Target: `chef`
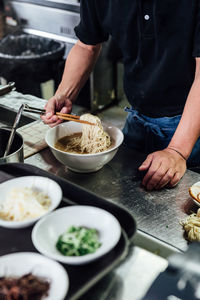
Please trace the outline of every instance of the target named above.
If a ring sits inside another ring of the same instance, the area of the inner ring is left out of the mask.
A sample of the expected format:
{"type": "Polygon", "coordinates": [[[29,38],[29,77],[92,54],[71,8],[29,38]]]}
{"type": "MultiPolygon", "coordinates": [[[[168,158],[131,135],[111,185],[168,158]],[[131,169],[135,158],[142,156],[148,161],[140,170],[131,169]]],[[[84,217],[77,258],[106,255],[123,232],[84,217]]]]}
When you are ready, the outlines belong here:
{"type": "Polygon", "coordinates": [[[91,73],[101,51],[101,44],[111,36],[121,50],[124,67],[124,90],[131,107],[127,108],[128,116],[123,130],[125,137],[125,143],[130,147],[148,155],[138,170],[144,171],[145,175],[142,182],[147,190],[159,189],[167,185],[171,187],[175,186],[184,174],[187,166],[193,166],[200,165],[200,33],[200,0],[82,0],[80,5],[81,11],[81,19],[79,25],[74,29],[79,40],[68,55],[62,80],[54,96],[48,102],[46,106],[46,115],[42,117],[45,123],[54,126],[61,122],[54,112],[71,113],[72,104],[91,73]]]}

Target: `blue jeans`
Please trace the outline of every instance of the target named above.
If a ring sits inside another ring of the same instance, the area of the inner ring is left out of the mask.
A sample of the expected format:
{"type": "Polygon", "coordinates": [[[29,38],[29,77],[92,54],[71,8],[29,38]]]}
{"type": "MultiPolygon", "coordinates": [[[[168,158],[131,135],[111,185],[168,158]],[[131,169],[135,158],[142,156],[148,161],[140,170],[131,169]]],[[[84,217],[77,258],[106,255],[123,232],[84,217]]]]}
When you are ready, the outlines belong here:
{"type": "MultiPolygon", "coordinates": [[[[167,147],[177,127],[181,117],[181,115],[171,117],[151,118],[138,113],[137,111],[132,108],[124,108],[128,113],[125,125],[123,130],[124,136],[124,141],[127,146],[136,150],[143,153],[148,154],[158,150],[161,150],[167,147]]],[[[190,156],[187,162],[187,167],[193,167],[200,166],[200,137],[196,143],[190,156]]]]}

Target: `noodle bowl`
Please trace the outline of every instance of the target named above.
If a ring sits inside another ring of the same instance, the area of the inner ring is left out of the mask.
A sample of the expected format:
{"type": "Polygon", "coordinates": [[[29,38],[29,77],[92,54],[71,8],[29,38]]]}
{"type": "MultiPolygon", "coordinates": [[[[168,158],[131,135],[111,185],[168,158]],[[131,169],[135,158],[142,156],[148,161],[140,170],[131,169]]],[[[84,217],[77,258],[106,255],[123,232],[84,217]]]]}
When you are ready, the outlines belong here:
{"type": "MultiPolygon", "coordinates": [[[[82,124],[75,122],[71,121],[69,122],[62,123],[48,130],[45,138],[46,142],[54,155],[61,163],[65,165],[70,169],[74,171],[84,173],[93,172],[99,170],[113,158],[122,142],[123,142],[123,134],[121,130],[114,126],[109,126],[103,125],[103,129],[108,136],[110,137],[111,145],[108,146],[107,150],[101,151],[94,153],[87,154],[86,151],[83,155],[83,153],[66,152],[62,150],[56,149],[55,145],[59,140],[67,136],[81,135],[82,129],[82,124]]],[[[96,126],[88,125],[90,129],[96,126]]]]}

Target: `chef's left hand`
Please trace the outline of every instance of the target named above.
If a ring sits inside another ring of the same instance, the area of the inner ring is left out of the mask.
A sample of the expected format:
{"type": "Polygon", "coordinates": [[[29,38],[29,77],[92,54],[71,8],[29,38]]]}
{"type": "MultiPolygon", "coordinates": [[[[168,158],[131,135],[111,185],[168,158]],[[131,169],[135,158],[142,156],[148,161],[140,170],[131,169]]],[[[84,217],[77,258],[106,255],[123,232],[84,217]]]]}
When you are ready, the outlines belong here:
{"type": "Polygon", "coordinates": [[[143,179],[142,183],[146,188],[147,190],[160,189],[166,185],[172,187],[176,185],[185,173],[186,169],[186,161],[178,153],[173,150],[166,148],[165,150],[159,151],[154,152],[148,155],[146,159],[139,168],[139,171],[147,171],[143,179]]]}

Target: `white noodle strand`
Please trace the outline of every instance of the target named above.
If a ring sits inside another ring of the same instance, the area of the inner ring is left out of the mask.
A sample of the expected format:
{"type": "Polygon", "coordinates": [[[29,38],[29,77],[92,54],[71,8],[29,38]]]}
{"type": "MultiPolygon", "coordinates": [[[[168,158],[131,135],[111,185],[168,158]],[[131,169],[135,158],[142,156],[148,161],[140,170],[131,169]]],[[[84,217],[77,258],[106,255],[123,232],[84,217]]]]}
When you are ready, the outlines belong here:
{"type": "Polygon", "coordinates": [[[66,146],[65,151],[67,152],[76,153],[78,152],[84,154],[92,154],[102,152],[106,150],[110,147],[111,143],[110,137],[103,129],[103,127],[99,118],[90,114],[85,114],[80,117],[81,120],[88,121],[88,122],[96,124],[96,126],[94,125],[82,124],[82,136],[80,137],[73,137],[66,146]]]}

